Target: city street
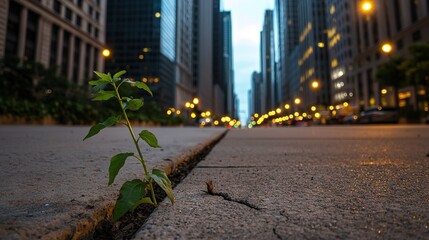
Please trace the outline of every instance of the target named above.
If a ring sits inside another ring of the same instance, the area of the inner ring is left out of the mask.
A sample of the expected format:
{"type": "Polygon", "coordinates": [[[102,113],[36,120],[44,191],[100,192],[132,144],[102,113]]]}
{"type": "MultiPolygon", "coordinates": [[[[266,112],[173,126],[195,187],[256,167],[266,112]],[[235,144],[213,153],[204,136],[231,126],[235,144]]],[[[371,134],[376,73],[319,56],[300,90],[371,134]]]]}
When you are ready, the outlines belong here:
{"type": "Polygon", "coordinates": [[[370,126],[348,126],[269,128],[262,128],[247,130],[232,130],[174,191],[176,195],[176,202],[173,207],[166,201],[155,211],[137,235],[136,239],[333,239],[429,239],[429,125],[372,125],[370,126]],[[207,194],[206,181],[213,181],[215,196],[207,194]]]}
{"type": "MultiPolygon", "coordinates": [[[[171,205],[168,200],[163,201],[137,233],[135,239],[352,239],[429,239],[429,125],[357,125],[353,126],[327,126],[237,129],[232,129],[175,189],[175,204],[171,205]],[[213,182],[214,190],[209,194],[206,182],[213,182]]],[[[0,143],[1,170],[0,233],[1,239],[65,239],[91,236],[91,231],[99,221],[109,216],[120,182],[140,176],[141,172],[134,161],[129,161],[113,187],[107,187],[108,158],[115,153],[130,150],[126,128],[116,127],[104,130],[101,134],[87,141],[81,141],[89,127],[79,127],[1,126],[0,143]]],[[[157,135],[162,149],[143,149],[151,167],[174,167],[176,163],[194,157],[196,152],[221,137],[225,128],[152,128],[153,132],[157,135]]]]}

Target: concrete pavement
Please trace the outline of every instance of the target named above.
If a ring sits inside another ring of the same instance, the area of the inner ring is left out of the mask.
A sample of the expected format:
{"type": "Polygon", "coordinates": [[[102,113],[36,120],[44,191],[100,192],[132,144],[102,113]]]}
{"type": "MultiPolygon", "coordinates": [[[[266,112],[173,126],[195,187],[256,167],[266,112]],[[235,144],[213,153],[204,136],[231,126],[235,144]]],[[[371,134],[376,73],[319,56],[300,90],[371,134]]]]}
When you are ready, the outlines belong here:
{"type": "Polygon", "coordinates": [[[164,200],[136,235],[135,239],[333,239],[429,239],[429,126],[419,125],[413,126],[401,125],[348,126],[324,127],[255,129],[247,130],[232,130],[188,176],[183,182],[174,189],[176,199],[174,207],[164,200]],[[206,182],[211,180],[214,184],[216,196],[206,193],[206,182]]]}
{"type": "MultiPolygon", "coordinates": [[[[118,176],[113,187],[108,187],[108,168],[111,157],[120,152],[135,151],[127,129],[123,127],[114,127],[103,130],[100,134],[82,142],[90,127],[38,126],[0,126],[0,239],[68,239],[82,237],[94,228],[98,221],[102,219],[111,211],[121,185],[127,180],[142,176],[142,169],[140,163],[130,157],[118,176]]],[[[142,144],[142,150],[149,168],[155,167],[168,170],[175,166],[180,162],[190,158],[203,148],[221,137],[226,129],[208,128],[204,129],[192,128],[149,128],[158,138],[161,149],[153,149],[142,144]]],[[[136,133],[140,132],[142,128],[135,128],[136,133]]]]}

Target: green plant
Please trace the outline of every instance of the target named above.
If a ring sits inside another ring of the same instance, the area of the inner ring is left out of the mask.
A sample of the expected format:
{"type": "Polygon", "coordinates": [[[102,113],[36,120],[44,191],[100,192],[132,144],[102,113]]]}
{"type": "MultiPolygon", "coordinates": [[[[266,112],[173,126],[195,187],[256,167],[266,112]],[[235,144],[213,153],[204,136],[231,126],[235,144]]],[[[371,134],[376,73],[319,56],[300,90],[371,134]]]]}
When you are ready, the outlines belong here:
{"type": "Polygon", "coordinates": [[[112,116],[106,120],[93,126],[89,131],[84,140],[89,138],[99,133],[104,128],[121,123],[127,127],[137,151],[138,155],[131,152],[120,153],[112,157],[109,168],[109,186],[113,183],[119,171],[124,165],[127,158],[132,157],[136,158],[141,163],[144,170],[145,176],[143,180],[137,179],[125,182],[120,189],[120,196],[115,205],[113,213],[113,220],[116,221],[127,212],[134,209],[141,204],[146,203],[157,206],[153,185],[153,181],[160,186],[166,193],[172,204],[174,203],[174,199],[171,182],[164,171],[157,169],[153,169],[149,172],[138,142],[143,139],[150,147],[159,148],[158,141],[155,135],[147,130],[142,130],[139,134],[137,139],[130,122],[126,111],[136,111],[140,109],[144,103],[142,99],[135,99],[130,96],[120,96],[119,89],[124,83],[142,89],[153,95],[149,87],[144,83],[120,78],[126,71],[120,71],[112,76],[108,73],[95,72],[100,79],[88,82],[97,94],[92,101],[106,101],[112,99],[116,99],[120,106],[121,110],[121,114],[112,116]],[[109,85],[112,87],[112,91],[103,89],[109,85]]]}

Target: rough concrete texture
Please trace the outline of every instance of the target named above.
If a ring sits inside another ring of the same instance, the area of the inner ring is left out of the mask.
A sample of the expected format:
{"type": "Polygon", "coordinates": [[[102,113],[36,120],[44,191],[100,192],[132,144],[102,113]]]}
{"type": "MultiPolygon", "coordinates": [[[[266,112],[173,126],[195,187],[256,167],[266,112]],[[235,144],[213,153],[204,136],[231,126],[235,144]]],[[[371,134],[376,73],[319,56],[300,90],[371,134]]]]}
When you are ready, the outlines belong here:
{"type": "MultiPolygon", "coordinates": [[[[0,190],[0,239],[60,239],[79,238],[89,233],[98,221],[110,215],[120,187],[125,181],[144,176],[140,162],[130,157],[117,177],[114,185],[108,186],[108,169],[111,157],[118,153],[131,151],[136,152],[128,131],[125,127],[115,127],[106,129],[86,141],[82,141],[90,127],[67,127],[51,126],[47,127],[21,126],[0,126],[0,190]]],[[[142,143],[142,150],[149,168],[157,167],[168,171],[180,162],[189,158],[222,135],[226,130],[211,128],[204,129],[192,128],[149,128],[157,136],[161,149],[151,148],[142,143]]],[[[139,133],[142,128],[136,128],[134,132],[139,133]]]]}
{"type": "Polygon", "coordinates": [[[335,127],[281,128],[240,130],[230,131],[227,135],[175,190],[176,201],[174,207],[164,201],[137,233],[134,239],[337,239],[429,239],[429,126],[389,126],[376,125],[370,126],[335,127]],[[206,193],[206,182],[210,180],[214,182],[215,192],[227,193],[232,199],[255,205],[259,210],[251,208],[244,204],[226,200],[220,196],[213,196],[206,193]]]}

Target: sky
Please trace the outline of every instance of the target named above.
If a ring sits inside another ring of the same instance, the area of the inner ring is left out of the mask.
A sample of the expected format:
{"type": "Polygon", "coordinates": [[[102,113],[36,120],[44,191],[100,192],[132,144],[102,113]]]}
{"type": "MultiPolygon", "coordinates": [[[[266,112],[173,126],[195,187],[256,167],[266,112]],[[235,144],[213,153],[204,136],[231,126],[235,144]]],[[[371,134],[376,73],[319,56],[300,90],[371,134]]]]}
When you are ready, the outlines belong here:
{"type": "Polygon", "coordinates": [[[266,9],[273,9],[274,5],[274,0],[223,0],[223,11],[231,11],[232,23],[233,48],[235,91],[239,99],[239,107],[240,121],[244,124],[246,123],[248,114],[248,91],[251,87],[251,74],[255,71],[260,71],[260,58],[259,54],[260,50],[260,32],[262,29],[264,13],[266,9]]]}

